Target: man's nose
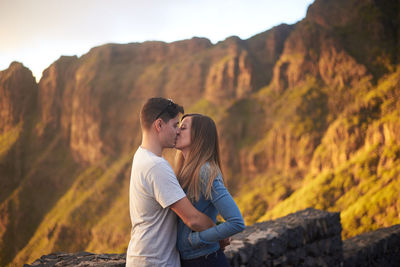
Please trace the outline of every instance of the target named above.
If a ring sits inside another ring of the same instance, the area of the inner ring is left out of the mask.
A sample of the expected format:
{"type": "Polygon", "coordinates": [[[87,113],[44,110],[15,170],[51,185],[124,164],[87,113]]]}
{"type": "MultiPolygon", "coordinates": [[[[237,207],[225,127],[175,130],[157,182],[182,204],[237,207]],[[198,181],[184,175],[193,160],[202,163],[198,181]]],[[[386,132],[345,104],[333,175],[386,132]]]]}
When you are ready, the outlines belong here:
{"type": "Polygon", "coordinates": [[[178,136],[180,134],[181,130],[178,126],[176,133],[177,133],[178,136]]]}

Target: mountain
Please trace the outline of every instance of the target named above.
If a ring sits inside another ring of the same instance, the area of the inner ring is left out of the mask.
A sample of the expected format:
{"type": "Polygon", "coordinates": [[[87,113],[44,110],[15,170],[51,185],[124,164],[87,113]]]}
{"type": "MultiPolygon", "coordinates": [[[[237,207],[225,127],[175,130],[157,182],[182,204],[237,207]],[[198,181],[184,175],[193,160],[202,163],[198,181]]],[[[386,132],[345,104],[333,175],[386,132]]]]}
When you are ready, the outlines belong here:
{"type": "MultiPolygon", "coordinates": [[[[237,196],[240,206],[244,208],[245,217],[249,223],[281,216],[308,206],[329,210],[341,211],[345,238],[370,230],[400,222],[397,213],[400,203],[397,199],[399,188],[398,170],[400,141],[398,108],[399,80],[399,1],[316,1],[309,9],[306,18],[298,24],[287,40],[282,54],[275,67],[272,82],[251,99],[265,107],[262,117],[266,118],[262,137],[240,149],[243,169],[247,169],[241,180],[247,175],[254,177],[252,182],[246,181],[237,196]]],[[[260,123],[256,122],[250,128],[254,131],[260,123]]]]}
{"type": "MultiPolygon", "coordinates": [[[[226,181],[248,224],[280,216],[308,207],[341,212],[345,238],[370,230],[399,223],[400,161],[400,44],[400,1],[345,0],[317,0],[309,7],[306,18],[294,25],[283,24],[245,40],[233,36],[214,45],[204,37],[170,43],[152,42],[121,44],[108,44],[94,48],[81,57],[61,57],[45,70],[38,85],[28,69],[18,62],[0,73],[0,265],[21,265],[54,251],[77,251],[86,250],[97,253],[125,252],[129,240],[130,224],[128,209],[128,190],[131,158],[141,139],[138,113],[145,100],[153,96],[164,96],[184,105],[186,112],[198,112],[208,114],[216,120],[221,138],[223,167],[226,181]]],[[[167,151],[166,157],[171,158],[172,151],[167,151]]]]}

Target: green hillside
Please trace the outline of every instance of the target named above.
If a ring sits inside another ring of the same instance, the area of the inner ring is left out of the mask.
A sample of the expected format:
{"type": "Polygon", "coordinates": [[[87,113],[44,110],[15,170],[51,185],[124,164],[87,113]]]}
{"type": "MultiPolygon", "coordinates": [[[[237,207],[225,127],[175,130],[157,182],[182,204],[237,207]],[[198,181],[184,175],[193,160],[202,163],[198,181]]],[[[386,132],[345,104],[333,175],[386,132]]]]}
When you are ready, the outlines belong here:
{"type": "Polygon", "coordinates": [[[249,223],[280,217],[289,213],[309,207],[332,211],[340,211],[343,228],[343,237],[347,238],[368,231],[400,223],[399,211],[400,207],[399,197],[400,187],[399,173],[400,159],[399,133],[400,127],[400,97],[400,68],[394,73],[386,76],[365,94],[362,92],[349,107],[332,122],[322,138],[321,142],[313,152],[312,162],[304,180],[300,182],[281,183],[288,178],[279,174],[274,174],[267,176],[260,176],[249,185],[243,188],[238,194],[238,201],[243,210],[248,212],[252,215],[245,217],[249,223]],[[336,146],[335,142],[340,142],[347,151],[342,151],[343,159],[334,166],[320,167],[324,162],[332,160],[331,155],[331,146],[336,146]],[[335,140],[339,133],[346,133],[347,137],[340,140],[335,140]],[[267,205],[274,203],[272,209],[267,205]]]}
{"type": "MultiPolygon", "coordinates": [[[[400,177],[400,1],[317,0],[309,7],[306,18],[293,25],[282,24],[246,40],[233,36],[214,45],[204,37],[170,43],[152,42],[121,44],[108,44],[94,48],[81,57],[61,57],[45,70],[39,84],[34,79],[31,72],[20,63],[13,62],[8,69],[0,72],[0,266],[19,266],[33,261],[42,255],[58,251],[76,252],[84,250],[99,253],[124,253],[128,245],[130,232],[128,193],[131,160],[141,138],[138,114],[141,106],[148,97],[159,96],[170,98],[185,106],[185,111],[208,114],[216,121],[220,137],[222,163],[227,184],[234,196],[248,224],[279,217],[308,207],[341,212],[344,239],[380,227],[400,223],[400,177]]],[[[165,152],[166,159],[172,160],[174,151],[165,152]]]]}

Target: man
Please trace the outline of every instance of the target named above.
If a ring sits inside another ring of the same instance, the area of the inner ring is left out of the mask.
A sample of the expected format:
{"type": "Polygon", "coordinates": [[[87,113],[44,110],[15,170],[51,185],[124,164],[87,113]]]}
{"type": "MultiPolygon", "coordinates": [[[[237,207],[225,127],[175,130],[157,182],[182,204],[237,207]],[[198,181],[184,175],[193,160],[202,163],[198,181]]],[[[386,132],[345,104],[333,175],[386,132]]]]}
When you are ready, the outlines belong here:
{"type": "Polygon", "coordinates": [[[182,219],[184,223],[194,231],[200,231],[211,228],[214,224],[211,219],[193,207],[180,186],[170,165],[162,156],[163,148],[171,148],[175,146],[177,136],[180,132],[179,125],[179,113],[184,113],[183,107],[163,98],[151,98],[144,105],[140,113],[140,120],[142,132],[142,142],[134,156],[132,167],[130,185],[130,215],[132,224],[131,237],[127,252],[126,266],[180,266],[179,254],[176,248],[177,230],[177,223],[175,213],[182,219]]]}

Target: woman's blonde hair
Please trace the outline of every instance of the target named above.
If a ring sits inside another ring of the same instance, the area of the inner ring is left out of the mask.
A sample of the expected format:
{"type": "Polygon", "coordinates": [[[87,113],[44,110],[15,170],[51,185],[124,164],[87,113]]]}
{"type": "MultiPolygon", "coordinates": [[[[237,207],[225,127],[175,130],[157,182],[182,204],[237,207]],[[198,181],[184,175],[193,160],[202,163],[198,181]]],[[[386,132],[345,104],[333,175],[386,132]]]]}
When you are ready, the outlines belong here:
{"type": "Polygon", "coordinates": [[[203,169],[208,177],[206,192],[202,192],[207,200],[211,198],[211,191],[213,182],[220,172],[222,174],[221,168],[218,135],[215,123],[210,117],[199,114],[186,114],[181,118],[192,117],[191,129],[191,133],[190,137],[191,141],[190,150],[185,159],[181,151],[177,152],[175,160],[175,169],[177,177],[183,189],[185,189],[188,197],[191,201],[199,201],[201,186],[200,173],[201,168],[205,163],[209,164],[208,168],[203,169]]]}

